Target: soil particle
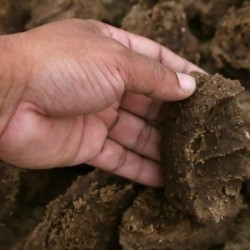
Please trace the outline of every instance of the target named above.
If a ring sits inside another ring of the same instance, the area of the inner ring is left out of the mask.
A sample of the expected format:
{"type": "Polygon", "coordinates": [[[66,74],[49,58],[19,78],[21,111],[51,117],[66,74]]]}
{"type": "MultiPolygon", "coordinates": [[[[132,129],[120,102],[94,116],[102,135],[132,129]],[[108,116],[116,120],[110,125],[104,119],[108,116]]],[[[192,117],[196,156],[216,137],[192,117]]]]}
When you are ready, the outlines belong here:
{"type": "Polygon", "coordinates": [[[203,225],[196,222],[190,217],[178,211],[165,200],[164,191],[155,189],[146,189],[142,194],[138,196],[131,207],[125,212],[120,230],[120,242],[124,250],[172,250],[199,250],[219,244],[223,244],[226,240],[228,235],[228,227],[232,222],[222,222],[215,224],[203,225]]]}
{"type": "Polygon", "coordinates": [[[229,66],[235,69],[244,69],[250,72],[250,8],[250,2],[245,2],[242,8],[238,9],[234,8],[230,9],[226,15],[223,19],[218,25],[215,37],[213,40],[212,49],[212,54],[215,60],[218,67],[220,68],[229,66]]]}
{"type": "Polygon", "coordinates": [[[50,22],[59,20],[67,18],[71,18],[90,19],[88,18],[99,20],[103,20],[108,19],[108,13],[103,4],[101,0],[52,0],[54,1],[48,0],[42,0],[44,1],[37,0],[33,0],[31,7],[31,19],[27,25],[27,30],[50,22]]]}
{"type": "Polygon", "coordinates": [[[18,189],[20,182],[20,170],[10,165],[0,162],[0,214],[0,226],[6,218],[11,215],[15,202],[16,195],[18,191],[18,189]]]}
{"type": "Polygon", "coordinates": [[[244,90],[238,81],[229,80],[224,78],[218,74],[211,76],[205,75],[198,73],[193,73],[197,82],[198,88],[195,94],[187,100],[175,103],[168,103],[163,109],[162,114],[163,118],[162,123],[162,145],[161,150],[165,174],[165,194],[171,204],[183,211],[192,214],[201,222],[217,222],[226,218],[236,216],[242,206],[242,198],[240,194],[240,190],[243,182],[250,176],[250,169],[249,165],[250,157],[250,146],[249,129],[243,117],[244,116],[236,103],[235,96],[244,90]]]}
{"type": "Polygon", "coordinates": [[[36,228],[26,242],[24,249],[40,249],[41,247],[45,249],[81,249],[106,250],[117,249],[118,245],[118,239],[117,232],[119,223],[123,213],[131,204],[137,193],[134,185],[127,181],[109,174],[100,171],[96,171],[84,177],[79,177],[68,190],[65,195],[61,196],[49,204],[44,220],[36,228]]]}
{"type": "Polygon", "coordinates": [[[147,4],[142,3],[134,6],[129,13],[124,19],[121,27],[131,32],[139,34],[145,36],[158,42],[184,57],[192,61],[197,63],[200,57],[197,49],[198,45],[197,41],[190,33],[187,25],[187,21],[183,6],[173,1],[166,1],[152,6],[147,4]]]}

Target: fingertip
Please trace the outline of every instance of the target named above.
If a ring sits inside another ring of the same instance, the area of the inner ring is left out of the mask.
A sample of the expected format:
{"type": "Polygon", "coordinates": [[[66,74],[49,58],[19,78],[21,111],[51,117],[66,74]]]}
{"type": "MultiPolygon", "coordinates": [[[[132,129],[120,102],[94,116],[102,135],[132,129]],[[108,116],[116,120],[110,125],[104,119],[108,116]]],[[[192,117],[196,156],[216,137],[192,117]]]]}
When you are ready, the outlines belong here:
{"type": "Polygon", "coordinates": [[[177,75],[179,82],[180,86],[182,90],[190,95],[193,94],[196,88],[196,83],[195,79],[191,76],[186,74],[181,73],[177,73],[177,75]]]}

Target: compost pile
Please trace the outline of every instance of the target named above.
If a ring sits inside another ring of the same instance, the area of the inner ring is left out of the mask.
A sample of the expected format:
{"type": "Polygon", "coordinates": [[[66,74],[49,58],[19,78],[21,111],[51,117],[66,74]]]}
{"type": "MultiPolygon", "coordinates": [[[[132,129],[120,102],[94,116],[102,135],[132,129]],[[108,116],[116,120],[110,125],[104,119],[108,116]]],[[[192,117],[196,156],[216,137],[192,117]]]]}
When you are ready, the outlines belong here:
{"type": "Polygon", "coordinates": [[[39,171],[21,170],[4,163],[0,164],[0,249],[35,249],[138,250],[198,250],[203,249],[250,250],[250,83],[250,1],[232,0],[176,0],[35,0],[0,0],[0,35],[27,30],[52,21],[74,17],[84,19],[91,18],[100,20],[155,40],[205,69],[210,75],[193,72],[198,85],[196,93],[187,100],[175,103],[166,103],[163,108],[159,125],[162,135],[162,142],[160,146],[163,167],[165,172],[165,188],[159,189],[148,188],[84,165],[72,168],[39,171]]]}

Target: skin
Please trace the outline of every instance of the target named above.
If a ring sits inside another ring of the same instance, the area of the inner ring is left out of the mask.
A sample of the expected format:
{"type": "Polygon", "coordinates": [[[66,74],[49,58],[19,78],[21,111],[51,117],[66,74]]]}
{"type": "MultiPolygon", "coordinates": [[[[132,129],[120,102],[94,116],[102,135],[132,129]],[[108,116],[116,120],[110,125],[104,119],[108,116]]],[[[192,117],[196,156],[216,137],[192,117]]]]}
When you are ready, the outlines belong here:
{"type": "Polygon", "coordinates": [[[86,163],[132,180],[151,186],[160,186],[162,182],[162,177],[158,147],[160,139],[159,133],[153,125],[157,119],[162,101],[172,101],[184,99],[190,96],[195,90],[195,83],[193,78],[187,74],[194,70],[201,71],[198,67],[178,56],[169,50],[150,40],[93,20],[84,20],[70,19],[49,24],[27,32],[0,37],[1,60],[0,65],[0,156],[2,160],[17,166],[34,169],[41,169],[66,166],[70,166],[86,163]]]}

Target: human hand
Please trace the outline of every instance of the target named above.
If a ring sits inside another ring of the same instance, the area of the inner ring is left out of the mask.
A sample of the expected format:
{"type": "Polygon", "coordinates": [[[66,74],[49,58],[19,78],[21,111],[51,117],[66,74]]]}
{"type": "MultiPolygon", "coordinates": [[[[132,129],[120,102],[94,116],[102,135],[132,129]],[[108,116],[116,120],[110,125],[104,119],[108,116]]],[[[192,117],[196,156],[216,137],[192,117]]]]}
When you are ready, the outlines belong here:
{"type": "Polygon", "coordinates": [[[86,163],[138,182],[148,185],[157,186],[161,185],[162,179],[158,146],[160,139],[158,131],[152,124],[157,118],[162,101],[169,101],[180,100],[188,97],[194,92],[195,86],[194,79],[186,74],[191,71],[200,69],[158,44],[147,39],[110,26],[97,21],[70,19],[49,24],[27,32],[3,37],[0,44],[3,52],[1,61],[5,57],[5,63],[0,63],[0,79],[4,84],[0,82],[2,90],[0,97],[1,110],[5,110],[0,114],[0,156],[2,160],[21,167],[41,169],[56,167],[69,166],[86,163]],[[6,58],[12,67],[7,69],[6,58]]]}

